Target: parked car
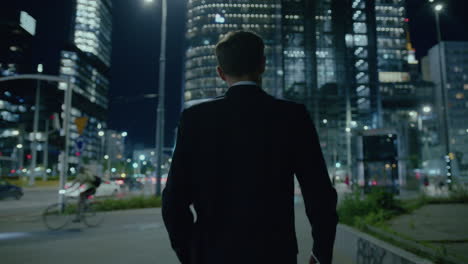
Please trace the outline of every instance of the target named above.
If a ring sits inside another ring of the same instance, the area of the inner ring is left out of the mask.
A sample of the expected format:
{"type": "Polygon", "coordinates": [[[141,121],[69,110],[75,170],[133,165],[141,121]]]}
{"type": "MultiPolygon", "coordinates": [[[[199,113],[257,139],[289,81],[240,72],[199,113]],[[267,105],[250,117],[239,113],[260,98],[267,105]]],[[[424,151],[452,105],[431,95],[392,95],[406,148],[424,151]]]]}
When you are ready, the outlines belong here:
{"type": "MultiPolygon", "coordinates": [[[[120,190],[120,186],[116,183],[112,181],[102,181],[98,188],[97,189],[95,194],[94,195],[95,197],[114,196],[118,194],[120,190]]],[[[79,194],[87,189],[87,186],[84,184],[79,186],[79,188],[76,183],[75,186],[71,186],[72,182],[67,182],[64,187],[65,191],[65,196],[73,198],[75,198],[79,197],[79,194]]]]}
{"type": "Polygon", "coordinates": [[[23,196],[23,192],[21,187],[11,184],[6,181],[2,179],[0,179],[0,199],[9,198],[14,198],[17,200],[18,200],[23,196]]]}
{"type": "Polygon", "coordinates": [[[143,189],[143,183],[132,177],[124,177],[126,178],[120,177],[114,177],[110,180],[116,183],[123,188],[128,188],[128,190],[139,190],[143,189]]]}

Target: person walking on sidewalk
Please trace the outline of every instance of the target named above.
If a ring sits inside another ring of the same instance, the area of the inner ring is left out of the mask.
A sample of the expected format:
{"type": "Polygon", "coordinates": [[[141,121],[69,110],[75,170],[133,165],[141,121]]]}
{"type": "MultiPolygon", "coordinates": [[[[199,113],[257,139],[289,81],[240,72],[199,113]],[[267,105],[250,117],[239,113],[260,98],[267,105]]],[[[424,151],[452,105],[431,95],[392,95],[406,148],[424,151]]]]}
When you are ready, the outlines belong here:
{"type": "MultiPolygon", "coordinates": [[[[244,31],[226,33],[216,46],[215,51],[218,63],[217,74],[230,87],[224,95],[183,110],[178,127],[177,140],[167,181],[163,194],[162,210],[163,218],[173,249],[182,264],[296,264],[298,249],[295,231],[294,202],[294,174],[299,181],[308,218],[312,227],[313,246],[310,263],[331,264],[338,217],[336,211],[337,194],[331,183],[314,125],[304,105],[276,98],[267,94],[261,86],[266,63],[263,40],[256,34],[244,31]],[[191,210],[192,204],[196,215],[191,210]]],[[[207,83],[207,94],[214,92],[213,84],[207,83]]],[[[199,91],[195,90],[191,93],[196,96],[199,91]]]]}

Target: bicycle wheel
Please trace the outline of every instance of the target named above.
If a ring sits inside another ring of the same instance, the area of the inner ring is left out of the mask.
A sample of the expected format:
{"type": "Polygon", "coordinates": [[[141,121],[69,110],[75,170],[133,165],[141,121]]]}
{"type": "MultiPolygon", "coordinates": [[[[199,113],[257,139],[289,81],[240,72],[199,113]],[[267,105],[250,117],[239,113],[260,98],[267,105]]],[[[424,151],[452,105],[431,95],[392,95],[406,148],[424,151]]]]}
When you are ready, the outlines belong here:
{"type": "Polygon", "coordinates": [[[43,221],[47,228],[51,230],[57,230],[63,228],[69,221],[71,216],[76,213],[77,210],[65,203],[56,203],[58,204],[53,204],[46,208],[42,216],[43,217],[43,221]]]}
{"type": "Polygon", "coordinates": [[[93,227],[97,226],[101,224],[104,218],[104,214],[96,210],[97,204],[94,202],[90,202],[92,203],[87,203],[83,211],[83,213],[82,218],[84,223],[89,227],[93,227]]]}

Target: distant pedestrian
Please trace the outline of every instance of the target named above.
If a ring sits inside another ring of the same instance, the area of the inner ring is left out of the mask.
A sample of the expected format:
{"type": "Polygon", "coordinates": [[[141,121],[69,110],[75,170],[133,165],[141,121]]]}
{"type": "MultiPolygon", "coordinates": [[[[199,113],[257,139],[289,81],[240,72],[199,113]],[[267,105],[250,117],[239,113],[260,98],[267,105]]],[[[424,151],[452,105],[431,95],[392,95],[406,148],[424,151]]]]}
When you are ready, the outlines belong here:
{"type": "Polygon", "coordinates": [[[350,184],[350,180],[348,175],[346,175],[345,179],[345,183],[347,186],[348,188],[350,184]]]}
{"type": "Polygon", "coordinates": [[[426,187],[430,186],[429,185],[429,179],[427,175],[424,175],[423,178],[423,185],[426,187]]]}
{"type": "MultiPolygon", "coordinates": [[[[230,87],[225,95],[191,107],[183,111],[180,120],[176,146],[166,186],[163,193],[163,216],[172,246],[182,264],[296,264],[298,250],[294,222],[294,174],[300,184],[307,214],[312,226],[314,245],[311,249],[321,264],[331,264],[336,227],[338,220],[336,210],[337,194],[330,181],[315,128],[304,105],[274,98],[263,91],[261,85],[266,63],[263,40],[255,34],[243,31],[226,33],[214,50],[218,61],[217,73],[230,87]],[[192,204],[196,213],[196,220],[190,208],[192,204]]],[[[207,90],[192,90],[193,94],[214,92],[215,83],[206,83],[207,90]]],[[[311,256],[310,263],[318,263],[311,256]]]]}

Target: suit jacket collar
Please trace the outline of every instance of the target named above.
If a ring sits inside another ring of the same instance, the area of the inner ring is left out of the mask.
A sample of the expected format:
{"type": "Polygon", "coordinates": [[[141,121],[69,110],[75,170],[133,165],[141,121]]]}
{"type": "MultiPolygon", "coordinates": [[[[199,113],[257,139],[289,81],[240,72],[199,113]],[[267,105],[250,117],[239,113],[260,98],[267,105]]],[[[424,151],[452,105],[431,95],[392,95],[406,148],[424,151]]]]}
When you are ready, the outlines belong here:
{"type": "Polygon", "coordinates": [[[265,95],[266,93],[262,88],[256,85],[234,85],[236,86],[231,86],[226,93],[226,97],[236,97],[241,96],[241,97],[245,96],[247,97],[259,95],[265,95]]]}

